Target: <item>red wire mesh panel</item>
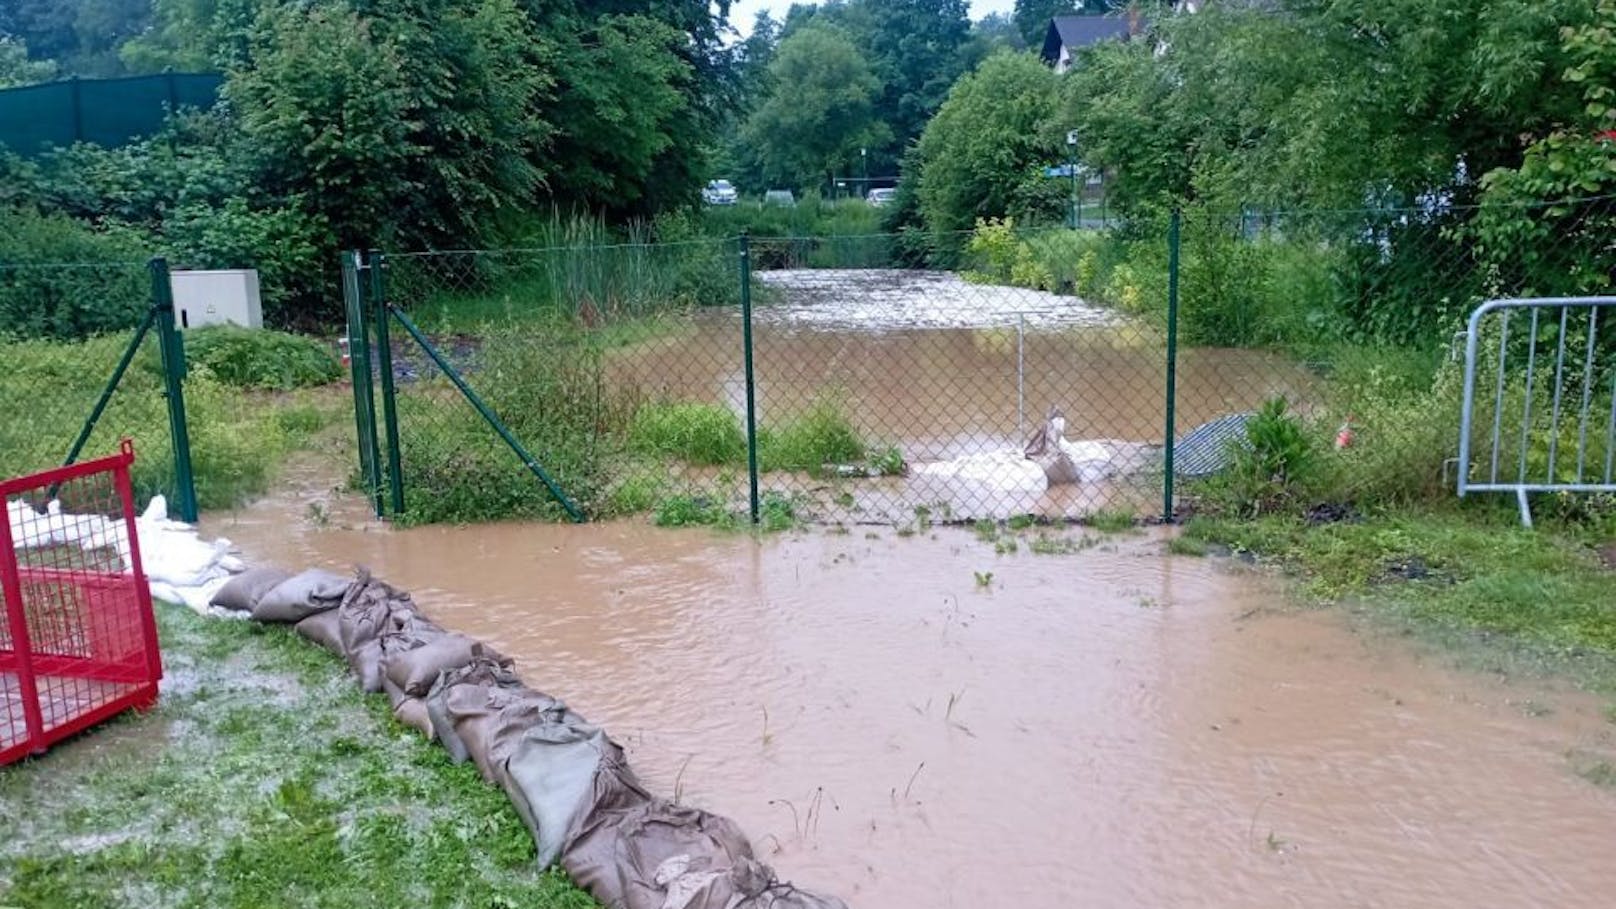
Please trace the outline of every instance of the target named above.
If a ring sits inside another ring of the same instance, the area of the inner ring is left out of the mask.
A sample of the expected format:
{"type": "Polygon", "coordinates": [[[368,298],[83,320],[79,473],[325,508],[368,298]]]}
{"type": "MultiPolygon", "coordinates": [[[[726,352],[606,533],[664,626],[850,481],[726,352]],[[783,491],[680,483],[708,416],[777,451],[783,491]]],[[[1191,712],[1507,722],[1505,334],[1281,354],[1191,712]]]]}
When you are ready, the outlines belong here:
{"type": "Polygon", "coordinates": [[[132,445],[126,441],[119,455],[0,483],[8,519],[0,527],[0,764],[14,761],[130,708],[146,708],[155,702],[161,669],[152,604],[143,575],[135,530],[130,471],[134,458],[132,445]]]}

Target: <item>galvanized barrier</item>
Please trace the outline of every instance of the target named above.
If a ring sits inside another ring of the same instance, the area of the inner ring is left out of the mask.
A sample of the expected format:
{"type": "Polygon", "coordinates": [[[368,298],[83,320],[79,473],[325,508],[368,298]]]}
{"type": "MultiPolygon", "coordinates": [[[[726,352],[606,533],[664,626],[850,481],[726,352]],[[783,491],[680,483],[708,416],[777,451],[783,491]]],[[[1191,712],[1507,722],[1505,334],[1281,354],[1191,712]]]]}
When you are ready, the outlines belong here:
{"type": "Polygon", "coordinates": [[[1462,498],[1472,492],[1503,492],[1515,494],[1524,526],[1532,526],[1529,493],[1616,493],[1616,332],[1616,296],[1497,299],[1485,302],[1471,313],[1466,334],[1465,375],[1459,446],[1457,492],[1462,498]],[[1488,373],[1482,393],[1491,395],[1478,406],[1477,391],[1484,372],[1488,373]]]}

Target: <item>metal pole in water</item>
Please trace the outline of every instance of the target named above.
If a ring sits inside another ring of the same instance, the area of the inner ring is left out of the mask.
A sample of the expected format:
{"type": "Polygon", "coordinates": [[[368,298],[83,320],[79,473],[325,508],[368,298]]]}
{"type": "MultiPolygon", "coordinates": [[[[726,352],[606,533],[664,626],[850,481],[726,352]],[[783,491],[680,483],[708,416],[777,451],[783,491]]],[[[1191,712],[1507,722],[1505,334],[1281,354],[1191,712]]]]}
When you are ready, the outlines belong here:
{"type": "Polygon", "coordinates": [[[1024,419],[1024,333],[1025,313],[1018,313],[1017,360],[1017,391],[1018,439],[1024,439],[1026,434],[1024,419]]]}
{"type": "Polygon", "coordinates": [[[756,405],[756,390],[752,325],[752,305],[750,287],[751,272],[749,235],[743,232],[739,238],[740,248],[739,264],[741,301],[743,326],[743,361],[746,403],[746,429],[749,489],[749,511],[751,522],[756,525],[760,518],[760,503],[757,446],[756,405]]]}
{"type": "Polygon", "coordinates": [[[1175,208],[1171,217],[1169,232],[1168,316],[1167,333],[1164,450],[1164,478],[1163,521],[1171,521],[1173,515],[1176,432],[1176,366],[1179,301],[1179,272],[1181,228],[1181,212],[1175,208]]]}

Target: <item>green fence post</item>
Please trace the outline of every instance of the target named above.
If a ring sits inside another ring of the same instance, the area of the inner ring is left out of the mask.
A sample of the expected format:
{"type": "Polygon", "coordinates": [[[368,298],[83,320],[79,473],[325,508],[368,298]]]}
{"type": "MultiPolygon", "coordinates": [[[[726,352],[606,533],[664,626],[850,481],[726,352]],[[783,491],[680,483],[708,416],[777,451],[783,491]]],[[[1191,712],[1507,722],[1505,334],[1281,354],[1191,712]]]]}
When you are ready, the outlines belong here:
{"type": "Polygon", "coordinates": [[[497,415],[475,392],[460,373],[441,354],[406,314],[390,307],[389,311],[420,348],[456,387],[523,463],[546,487],[575,523],[585,522],[585,515],[497,415]]]}
{"type": "Polygon", "coordinates": [[[361,480],[377,518],[384,516],[377,439],[374,415],[374,397],[369,358],[369,333],[366,325],[362,279],[360,273],[362,258],[357,250],[344,251],[342,263],[343,289],[347,315],[348,350],[356,420],[356,444],[358,449],[361,480]]]}
{"type": "Polygon", "coordinates": [[[381,381],[383,418],[387,451],[388,482],[391,498],[391,509],[396,517],[404,512],[404,497],[400,439],[396,408],[395,383],[391,354],[388,313],[384,280],[385,257],[380,250],[371,250],[367,257],[371,310],[374,321],[377,347],[377,363],[381,381]]]}
{"type": "Polygon", "coordinates": [[[750,238],[748,233],[743,232],[740,237],[739,273],[743,327],[743,360],[745,391],[746,425],[749,489],[749,513],[752,524],[760,521],[760,503],[757,449],[756,402],[756,390],[752,325],[750,238]]]}
{"type": "Polygon", "coordinates": [[[1179,276],[1181,229],[1181,212],[1176,208],[1171,215],[1168,240],[1169,254],[1166,376],[1163,521],[1171,523],[1174,513],[1174,500],[1176,429],[1176,367],[1179,306],[1179,276]]]}
{"type": "Polygon", "coordinates": [[[158,338],[165,383],[165,393],[169,418],[175,481],[174,507],[182,521],[196,522],[198,511],[183,390],[186,369],[183,341],[176,324],[169,267],[165,258],[157,257],[151,260],[153,313],[158,338]]]}

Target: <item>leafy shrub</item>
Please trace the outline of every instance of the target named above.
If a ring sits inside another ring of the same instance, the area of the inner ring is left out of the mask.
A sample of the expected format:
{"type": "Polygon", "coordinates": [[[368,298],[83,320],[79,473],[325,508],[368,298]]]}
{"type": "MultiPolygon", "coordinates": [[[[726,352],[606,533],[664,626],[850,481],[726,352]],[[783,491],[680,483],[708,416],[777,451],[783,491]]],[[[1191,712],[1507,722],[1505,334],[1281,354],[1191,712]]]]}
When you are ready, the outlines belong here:
{"type": "Polygon", "coordinates": [[[96,334],[130,328],[140,322],[150,306],[150,277],[144,262],[149,249],[137,234],[126,229],[96,231],[72,219],[56,215],[40,215],[28,208],[0,211],[7,228],[0,232],[0,334],[23,338],[81,339],[96,334]]]}
{"type": "Polygon", "coordinates": [[[746,438],[734,413],[721,406],[699,403],[675,402],[646,405],[637,412],[629,429],[629,447],[639,453],[680,459],[692,464],[715,466],[741,463],[746,457],[746,438]]]}
{"type": "Polygon", "coordinates": [[[279,391],[327,384],[341,377],[340,363],[326,344],[313,339],[272,330],[257,330],[225,325],[218,325],[191,330],[184,335],[188,363],[204,367],[219,381],[235,387],[279,391]]]}

